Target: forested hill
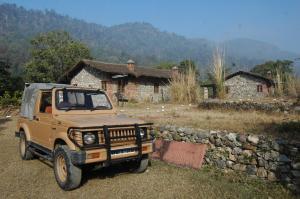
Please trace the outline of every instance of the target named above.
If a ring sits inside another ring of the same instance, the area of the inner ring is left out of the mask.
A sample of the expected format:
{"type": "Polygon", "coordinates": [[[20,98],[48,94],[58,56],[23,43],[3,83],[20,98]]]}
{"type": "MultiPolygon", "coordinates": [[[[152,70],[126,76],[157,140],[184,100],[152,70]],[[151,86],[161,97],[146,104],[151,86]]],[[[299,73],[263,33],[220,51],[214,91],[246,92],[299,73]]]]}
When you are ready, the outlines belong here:
{"type": "MultiPolygon", "coordinates": [[[[108,27],[60,15],[53,11],[45,11],[29,10],[10,4],[2,4],[0,7],[0,58],[8,59],[14,67],[14,72],[20,72],[29,55],[30,39],[40,33],[55,30],[64,30],[68,32],[75,38],[87,44],[92,51],[93,58],[113,62],[124,62],[130,58],[136,60],[138,64],[153,65],[157,64],[162,61],[172,61],[177,62],[184,59],[190,59],[195,60],[199,67],[203,68],[208,66],[216,43],[203,39],[188,39],[173,33],[165,32],[159,30],[148,23],[129,23],[108,27]]],[[[224,42],[223,45],[226,49],[226,63],[230,66],[234,65],[238,68],[248,68],[267,60],[274,59],[294,59],[298,57],[296,53],[285,52],[270,44],[258,41],[245,39],[237,39],[224,42]]]]}

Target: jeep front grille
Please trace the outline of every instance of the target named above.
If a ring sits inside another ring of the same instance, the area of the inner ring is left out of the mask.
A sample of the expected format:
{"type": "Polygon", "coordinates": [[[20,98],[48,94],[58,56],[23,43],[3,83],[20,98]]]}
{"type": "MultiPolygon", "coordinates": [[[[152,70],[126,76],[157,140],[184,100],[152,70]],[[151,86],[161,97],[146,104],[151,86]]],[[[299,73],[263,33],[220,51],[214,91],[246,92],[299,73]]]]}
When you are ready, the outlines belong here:
{"type": "MultiPolygon", "coordinates": [[[[121,143],[119,144],[130,142],[135,142],[136,138],[135,133],[135,129],[133,128],[124,128],[120,129],[109,129],[110,139],[112,145],[121,143]]],[[[102,130],[98,132],[99,140],[99,144],[103,144],[105,143],[105,139],[103,130],[102,130]]]]}

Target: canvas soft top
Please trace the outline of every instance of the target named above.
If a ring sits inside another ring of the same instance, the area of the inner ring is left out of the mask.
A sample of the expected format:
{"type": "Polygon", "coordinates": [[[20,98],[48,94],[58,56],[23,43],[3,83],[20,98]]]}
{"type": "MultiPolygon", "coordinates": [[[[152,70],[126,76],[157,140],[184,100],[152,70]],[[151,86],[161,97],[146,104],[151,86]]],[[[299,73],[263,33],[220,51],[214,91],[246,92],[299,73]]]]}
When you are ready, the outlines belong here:
{"type": "Polygon", "coordinates": [[[49,90],[55,88],[62,88],[73,87],[70,85],[64,84],[44,83],[31,83],[33,84],[26,85],[26,86],[23,93],[20,114],[21,117],[25,117],[31,120],[33,119],[34,114],[34,110],[36,102],[38,95],[38,91],[41,90],[49,90]]]}

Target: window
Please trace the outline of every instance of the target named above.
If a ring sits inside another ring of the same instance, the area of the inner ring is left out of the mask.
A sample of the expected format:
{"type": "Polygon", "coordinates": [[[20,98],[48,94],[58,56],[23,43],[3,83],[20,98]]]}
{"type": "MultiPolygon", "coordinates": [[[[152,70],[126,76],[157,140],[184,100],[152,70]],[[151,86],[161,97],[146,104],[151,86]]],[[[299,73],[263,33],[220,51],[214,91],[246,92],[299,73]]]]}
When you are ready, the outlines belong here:
{"type": "Polygon", "coordinates": [[[51,113],[52,111],[52,93],[50,92],[42,92],[42,94],[41,98],[39,111],[42,113],[51,113]]]}
{"type": "Polygon", "coordinates": [[[107,91],[107,81],[103,81],[101,82],[102,90],[107,91]]]}
{"type": "Polygon", "coordinates": [[[159,84],[158,83],[154,83],[154,93],[159,93],[159,84]]]}
{"type": "Polygon", "coordinates": [[[257,92],[262,92],[263,90],[263,89],[262,85],[257,85],[257,92]]]}
{"type": "Polygon", "coordinates": [[[60,90],[56,92],[56,107],[61,110],[67,110],[65,111],[74,110],[105,110],[112,109],[112,106],[105,93],[101,91],[81,90],[76,90],[66,89],[64,90],[60,90]]]}

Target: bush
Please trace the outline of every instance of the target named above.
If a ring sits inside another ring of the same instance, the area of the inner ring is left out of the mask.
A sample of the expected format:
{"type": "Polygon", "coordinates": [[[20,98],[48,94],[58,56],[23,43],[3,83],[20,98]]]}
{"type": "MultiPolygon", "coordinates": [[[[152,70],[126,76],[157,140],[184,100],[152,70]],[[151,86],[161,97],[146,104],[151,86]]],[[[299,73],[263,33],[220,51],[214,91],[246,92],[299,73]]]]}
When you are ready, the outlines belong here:
{"type": "Polygon", "coordinates": [[[10,105],[16,106],[20,106],[22,97],[22,92],[20,91],[16,91],[12,93],[14,94],[11,94],[7,91],[5,91],[3,95],[4,96],[0,96],[0,106],[3,107],[10,105]]]}

